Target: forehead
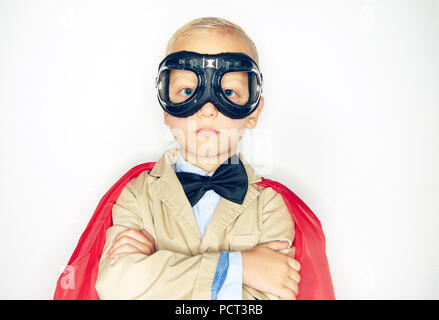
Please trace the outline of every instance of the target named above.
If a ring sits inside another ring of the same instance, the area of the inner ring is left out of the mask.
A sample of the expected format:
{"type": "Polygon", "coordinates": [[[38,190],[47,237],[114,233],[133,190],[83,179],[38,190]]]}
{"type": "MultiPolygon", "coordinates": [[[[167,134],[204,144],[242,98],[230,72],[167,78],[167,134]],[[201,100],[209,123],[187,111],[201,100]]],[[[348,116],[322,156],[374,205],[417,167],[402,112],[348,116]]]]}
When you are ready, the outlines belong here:
{"type": "Polygon", "coordinates": [[[198,30],[178,38],[173,44],[170,53],[181,51],[183,50],[197,52],[203,54],[215,54],[225,52],[239,52],[244,53],[252,57],[252,54],[248,43],[245,38],[235,33],[216,30],[204,30],[198,31],[198,30]]]}

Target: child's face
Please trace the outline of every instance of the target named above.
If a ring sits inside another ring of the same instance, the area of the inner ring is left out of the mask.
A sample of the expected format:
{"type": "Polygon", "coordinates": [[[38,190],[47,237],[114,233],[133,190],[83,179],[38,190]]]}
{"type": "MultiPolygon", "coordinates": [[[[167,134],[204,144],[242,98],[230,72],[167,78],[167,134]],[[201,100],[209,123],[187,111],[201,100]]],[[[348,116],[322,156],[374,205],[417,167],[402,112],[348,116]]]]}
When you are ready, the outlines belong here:
{"type": "MultiPolygon", "coordinates": [[[[169,126],[174,137],[178,142],[182,150],[188,153],[188,157],[196,156],[196,159],[205,158],[211,158],[213,162],[221,158],[226,158],[231,154],[236,152],[239,142],[244,134],[246,128],[250,129],[255,127],[260,113],[264,104],[264,100],[262,96],[258,107],[252,114],[245,118],[241,119],[232,119],[219,112],[211,102],[207,103],[193,115],[185,118],[175,117],[169,114],[164,111],[164,118],[165,124],[169,126]],[[196,132],[202,128],[211,128],[215,132],[196,132]]],[[[223,52],[240,52],[252,56],[249,46],[245,40],[235,35],[216,31],[201,31],[184,36],[175,41],[170,53],[186,50],[206,54],[215,54],[223,52]]]]}

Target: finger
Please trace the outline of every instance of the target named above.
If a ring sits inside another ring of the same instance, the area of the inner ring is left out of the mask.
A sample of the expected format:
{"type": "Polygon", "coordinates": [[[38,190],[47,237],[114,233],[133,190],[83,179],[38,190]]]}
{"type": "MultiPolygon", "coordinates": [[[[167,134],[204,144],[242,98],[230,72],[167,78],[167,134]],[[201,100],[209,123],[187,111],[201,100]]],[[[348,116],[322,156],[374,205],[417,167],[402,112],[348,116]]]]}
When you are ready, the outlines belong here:
{"type": "MultiPolygon", "coordinates": [[[[126,245],[121,245],[113,248],[109,251],[108,251],[107,255],[107,259],[112,260],[116,258],[117,254],[122,252],[121,249],[121,248],[125,248],[125,251],[127,251],[128,244],[126,245]]],[[[137,250],[136,248],[135,250],[137,250]]]]}
{"type": "Polygon", "coordinates": [[[294,259],[295,255],[294,248],[289,248],[286,253],[283,253],[289,257],[294,259]]]}
{"type": "Polygon", "coordinates": [[[117,254],[113,256],[110,258],[108,258],[109,260],[114,261],[118,260],[118,259],[123,257],[124,256],[131,254],[129,253],[120,253],[118,254],[117,254]]]}
{"type": "Polygon", "coordinates": [[[288,277],[283,285],[293,291],[296,296],[297,296],[298,292],[299,292],[298,283],[292,279],[288,277]]]}
{"type": "Polygon", "coordinates": [[[131,247],[127,244],[119,247],[114,250],[111,254],[107,254],[106,260],[108,264],[109,261],[115,261],[118,259],[130,254],[137,253],[145,254],[142,252],[141,252],[136,248],[132,246],[131,247]]]}
{"type": "Polygon", "coordinates": [[[109,259],[114,259],[115,253],[118,247],[128,243],[137,248],[140,252],[141,253],[148,255],[148,256],[154,253],[154,249],[150,243],[145,244],[134,239],[126,235],[123,235],[113,241],[113,244],[107,253],[107,261],[108,263],[109,259]]]}
{"type": "Polygon", "coordinates": [[[289,276],[289,278],[293,279],[297,284],[299,283],[301,279],[300,275],[297,271],[290,269],[289,276]]]}
{"type": "Polygon", "coordinates": [[[290,251],[292,258],[295,258],[295,254],[296,248],[295,246],[291,246],[290,249],[290,251]]]}
{"type": "Polygon", "coordinates": [[[119,238],[119,240],[114,243],[113,246],[115,248],[126,243],[128,243],[136,247],[141,251],[149,252],[149,251],[153,250],[152,244],[149,242],[146,243],[137,241],[137,240],[128,236],[123,236],[119,238]]]}
{"type": "Polygon", "coordinates": [[[135,229],[128,229],[118,234],[114,240],[113,239],[113,243],[117,241],[122,237],[127,236],[132,238],[140,242],[146,243],[150,243],[151,241],[147,238],[140,232],[135,229]]]}
{"type": "Polygon", "coordinates": [[[110,256],[114,254],[114,253],[118,248],[127,244],[134,247],[142,253],[149,255],[153,253],[154,251],[152,244],[148,243],[147,244],[140,242],[135,239],[128,236],[123,236],[117,241],[113,244],[112,249],[110,249],[109,254],[110,256]]]}
{"type": "Polygon", "coordinates": [[[281,300],[296,300],[296,296],[292,290],[289,288],[284,286],[280,289],[280,293],[279,296],[281,300]]]}
{"type": "Polygon", "coordinates": [[[298,272],[299,272],[301,267],[300,263],[296,260],[292,258],[288,258],[287,263],[288,261],[289,266],[298,272]]]}
{"type": "Polygon", "coordinates": [[[141,251],[145,251],[145,253],[150,254],[152,254],[155,250],[155,243],[146,238],[142,233],[137,231],[137,230],[132,229],[120,234],[113,240],[113,247],[116,247],[121,244],[129,242],[133,245],[137,246],[141,251]]]}
{"type": "Polygon", "coordinates": [[[120,246],[115,249],[108,255],[108,259],[112,260],[116,260],[118,257],[118,256],[135,253],[141,253],[138,249],[130,244],[127,243],[120,246]]]}
{"type": "Polygon", "coordinates": [[[294,259],[296,256],[296,247],[292,246],[294,247],[289,248],[287,253],[285,254],[288,256],[294,259]]]}
{"type": "Polygon", "coordinates": [[[115,248],[126,243],[127,243],[135,247],[141,252],[149,255],[153,253],[154,251],[153,245],[150,243],[145,243],[137,241],[137,240],[127,236],[126,237],[122,237],[119,241],[115,243],[115,248]]]}
{"type": "Polygon", "coordinates": [[[289,244],[289,242],[287,241],[272,241],[261,244],[260,245],[277,251],[279,250],[282,250],[288,248],[289,244]]]}
{"type": "Polygon", "coordinates": [[[155,243],[155,241],[153,237],[144,229],[143,228],[140,232],[148,239],[154,243],[155,243]]]}
{"type": "Polygon", "coordinates": [[[107,263],[108,261],[111,257],[111,253],[114,252],[115,247],[116,249],[114,242],[113,244],[107,252],[106,255],[107,263]]]}

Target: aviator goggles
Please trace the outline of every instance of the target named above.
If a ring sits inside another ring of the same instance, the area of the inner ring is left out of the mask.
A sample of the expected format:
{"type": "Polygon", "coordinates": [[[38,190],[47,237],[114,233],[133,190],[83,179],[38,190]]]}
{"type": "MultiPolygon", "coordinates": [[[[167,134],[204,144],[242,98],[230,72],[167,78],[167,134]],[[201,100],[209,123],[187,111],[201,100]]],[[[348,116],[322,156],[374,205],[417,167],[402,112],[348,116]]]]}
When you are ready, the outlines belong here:
{"type": "Polygon", "coordinates": [[[167,113],[177,117],[187,117],[193,115],[209,101],[222,113],[228,117],[236,119],[241,119],[246,117],[257,109],[263,89],[263,78],[256,63],[248,55],[241,53],[202,54],[189,51],[179,51],[166,56],[159,65],[158,74],[155,81],[160,105],[167,113]]]}

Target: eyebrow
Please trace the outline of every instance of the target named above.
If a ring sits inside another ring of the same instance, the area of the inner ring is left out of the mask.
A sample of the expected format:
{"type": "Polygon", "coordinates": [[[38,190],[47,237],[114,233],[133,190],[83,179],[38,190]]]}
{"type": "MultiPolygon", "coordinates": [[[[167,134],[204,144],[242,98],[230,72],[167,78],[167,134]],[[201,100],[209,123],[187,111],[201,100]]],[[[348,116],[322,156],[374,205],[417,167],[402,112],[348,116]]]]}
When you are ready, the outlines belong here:
{"type": "Polygon", "coordinates": [[[181,75],[173,75],[172,78],[180,79],[183,78],[193,79],[195,80],[198,78],[193,76],[188,75],[184,75],[180,74],[181,75]]]}

